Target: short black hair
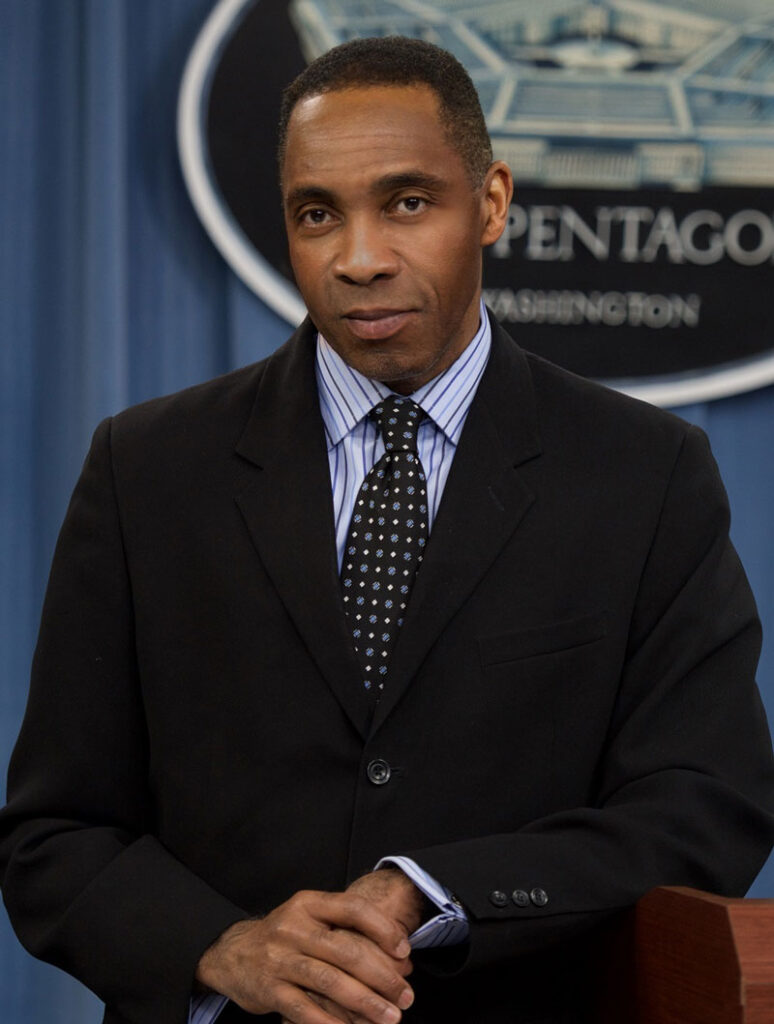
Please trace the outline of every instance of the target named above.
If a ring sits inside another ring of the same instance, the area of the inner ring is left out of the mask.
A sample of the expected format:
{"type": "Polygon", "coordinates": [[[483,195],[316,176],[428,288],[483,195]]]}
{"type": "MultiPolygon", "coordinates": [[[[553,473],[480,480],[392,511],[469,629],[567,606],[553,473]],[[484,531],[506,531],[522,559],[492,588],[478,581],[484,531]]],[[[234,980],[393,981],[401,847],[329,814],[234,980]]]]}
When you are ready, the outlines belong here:
{"type": "Polygon", "coordinates": [[[481,185],[492,161],[492,146],[476,89],[466,70],[451,53],[426,41],[400,36],[355,39],[336,46],[312,62],[284,91],[280,110],[278,155],[281,178],[290,119],[295,106],[304,98],[344,89],[368,86],[393,86],[426,85],[438,96],[440,120],[449,143],[460,154],[474,188],[481,185]]]}

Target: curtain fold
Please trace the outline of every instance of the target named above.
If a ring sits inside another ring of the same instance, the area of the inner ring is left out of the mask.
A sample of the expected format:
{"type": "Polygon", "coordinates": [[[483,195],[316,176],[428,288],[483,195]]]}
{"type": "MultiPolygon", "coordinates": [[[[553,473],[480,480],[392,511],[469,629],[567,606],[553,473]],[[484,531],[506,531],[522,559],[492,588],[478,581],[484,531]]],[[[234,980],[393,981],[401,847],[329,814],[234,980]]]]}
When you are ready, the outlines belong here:
{"type": "MultiPolygon", "coordinates": [[[[6,0],[0,6],[0,514],[0,765],[3,775],[24,708],[29,667],[45,582],[56,535],[92,432],[99,420],[127,405],[195,383],[269,354],[290,332],[228,269],[201,228],[183,187],[175,146],[175,114],[178,86],[187,54],[214,0],[6,0]]],[[[769,634],[774,634],[774,388],[681,411],[709,432],[732,499],[734,537],[748,569],[769,634]]],[[[59,972],[34,962],[18,945],[4,916],[0,914],[0,1016],[5,1024],[86,1024],[100,1020],[99,1001],[59,972]]],[[[765,697],[774,716],[774,635],[768,636],[759,678],[765,697]]],[[[768,867],[755,886],[757,895],[774,895],[774,869],[768,867]]]]}

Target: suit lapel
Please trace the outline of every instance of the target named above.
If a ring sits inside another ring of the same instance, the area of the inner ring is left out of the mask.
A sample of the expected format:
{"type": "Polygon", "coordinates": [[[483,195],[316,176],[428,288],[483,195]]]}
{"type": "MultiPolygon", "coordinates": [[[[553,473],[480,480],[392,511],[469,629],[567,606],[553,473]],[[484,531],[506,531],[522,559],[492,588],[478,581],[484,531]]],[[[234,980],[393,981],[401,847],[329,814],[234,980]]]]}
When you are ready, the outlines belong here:
{"type": "Polygon", "coordinates": [[[237,452],[260,468],[249,486],[236,498],[258,553],[307,649],[357,730],[365,736],[370,712],[360,679],[360,672],[345,622],[338,581],[330,476],[314,371],[314,328],[307,322],[268,361],[249,422],[237,445],[237,452]]]}
{"type": "Polygon", "coordinates": [[[372,730],[376,730],[399,701],[436,639],[464,602],[513,533],[534,498],[519,476],[518,466],[540,454],[533,389],[526,358],[511,338],[494,321],[491,355],[470,410],[450,472],[420,572],[415,583],[405,621],[393,652],[386,689],[375,713],[372,730]]]}
{"type": "MultiPolygon", "coordinates": [[[[362,690],[359,667],[346,625],[338,581],[330,476],[314,371],[314,329],[308,321],[268,360],[251,416],[237,446],[236,452],[259,468],[251,482],[236,498],[258,553],[312,658],[358,732],[367,737],[371,710],[362,690]]],[[[526,357],[509,336],[494,322],[491,355],[466,421],[403,626],[392,657],[388,684],[369,727],[372,734],[397,704],[435,641],[508,541],[534,498],[519,476],[519,466],[540,454],[533,390],[526,357]]]]}

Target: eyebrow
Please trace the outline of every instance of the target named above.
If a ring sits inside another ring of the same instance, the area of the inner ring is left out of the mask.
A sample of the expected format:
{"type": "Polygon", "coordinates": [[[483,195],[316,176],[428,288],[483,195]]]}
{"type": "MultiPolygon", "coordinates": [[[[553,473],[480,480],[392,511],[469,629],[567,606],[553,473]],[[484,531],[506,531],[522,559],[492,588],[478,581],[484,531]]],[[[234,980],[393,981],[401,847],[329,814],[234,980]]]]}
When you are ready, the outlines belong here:
{"type": "Polygon", "coordinates": [[[291,206],[307,202],[318,202],[322,203],[333,204],[335,200],[335,194],[329,190],[318,186],[301,186],[294,189],[287,194],[284,201],[286,206],[291,206]]]}
{"type": "MultiPolygon", "coordinates": [[[[370,193],[376,195],[405,188],[422,188],[428,191],[442,191],[446,184],[446,180],[438,176],[421,171],[406,171],[386,175],[376,180],[369,188],[370,193]]],[[[334,205],[336,201],[336,194],[332,191],[321,186],[308,185],[295,188],[286,195],[285,205],[292,206],[308,202],[318,202],[334,205]]]]}
{"type": "Polygon", "coordinates": [[[446,183],[445,179],[427,172],[411,171],[402,172],[386,175],[376,181],[372,187],[371,192],[380,192],[414,187],[423,188],[429,191],[440,191],[445,187],[446,183]]]}

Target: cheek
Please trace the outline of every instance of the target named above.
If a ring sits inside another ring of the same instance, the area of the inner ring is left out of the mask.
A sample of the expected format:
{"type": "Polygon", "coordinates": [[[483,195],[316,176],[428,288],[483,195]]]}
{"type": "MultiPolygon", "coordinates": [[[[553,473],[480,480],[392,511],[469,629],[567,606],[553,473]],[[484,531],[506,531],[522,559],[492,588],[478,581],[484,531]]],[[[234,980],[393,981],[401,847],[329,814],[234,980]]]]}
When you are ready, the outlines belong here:
{"type": "Polygon", "coordinates": [[[308,255],[301,249],[297,246],[289,245],[289,251],[290,263],[299,286],[308,280],[313,279],[313,275],[310,275],[308,255]]]}
{"type": "Polygon", "coordinates": [[[324,262],[324,251],[318,240],[316,245],[308,242],[289,242],[288,247],[290,262],[297,279],[305,281],[311,286],[319,282],[324,262]]]}
{"type": "Polygon", "coordinates": [[[481,267],[481,255],[477,240],[471,232],[461,233],[445,238],[443,245],[438,247],[433,262],[433,273],[441,291],[448,302],[455,305],[468,300],[470,292],[479,286],[481,267]]]}
{"type": "Polygon", "coordinates": [[[291,265],[298,288],[310,312],[316,312],[318,319],[324,312],[329,291],[329,281],[320,262],[308,254],[295,253],[291,252],[291,265]]]}

